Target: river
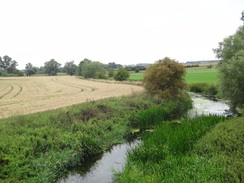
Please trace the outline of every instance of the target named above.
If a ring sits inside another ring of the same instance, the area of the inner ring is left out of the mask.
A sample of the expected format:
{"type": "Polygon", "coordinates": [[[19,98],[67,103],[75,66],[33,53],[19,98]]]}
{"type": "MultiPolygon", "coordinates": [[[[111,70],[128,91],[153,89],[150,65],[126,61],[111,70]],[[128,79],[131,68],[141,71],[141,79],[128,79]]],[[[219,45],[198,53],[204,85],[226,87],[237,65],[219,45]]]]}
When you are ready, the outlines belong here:
{"type": "MultiPolygon", "coordinates": [[[[72,173],[72,172],[66,177],[60,180],[59,183],[114,183],[113,177],[114,171],[120,171],[123,167],[126,160],[126,155],[127,151],[133,148],[140,143],[140,140],[135,140],[135,141],[118,145],[113,146],[113,148],[108,152],[106,152],[99,157],[94,158],[91,162],[87,162],[85,168],[80,166],[80,170],[72,173]]],[[[188,116],[191,117],[204,114],[207,115],[209,114],[226,115],[229,108],[225,103],[220,101],[218,102],[210,100],[201,96],[195,94],[191,94],[193,102],[193,108],[188,112],[188,116]]]]}

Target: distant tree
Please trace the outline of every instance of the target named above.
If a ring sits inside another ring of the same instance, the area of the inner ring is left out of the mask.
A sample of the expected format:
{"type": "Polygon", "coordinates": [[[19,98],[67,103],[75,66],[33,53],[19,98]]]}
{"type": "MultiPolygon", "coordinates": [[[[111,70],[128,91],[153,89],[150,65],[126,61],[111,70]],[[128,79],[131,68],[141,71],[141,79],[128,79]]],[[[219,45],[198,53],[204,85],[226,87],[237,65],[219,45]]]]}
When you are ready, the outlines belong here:
{"type": "Polygon", "coordinates": [[[106,76],[106,72],[104,68],[102,63],[98,62],[84,62],[86,63],[82,64],[82,76],[85,78],[96,78],[103,79],[100,77],[105,76],[106,76]],[[105,75],[103,74],[104,72],[105,74],[105,75]]]}
{"type": "Polygon", "coordinates": [[[139,68],[136,68],[135,71],[135,73],[139,73],[140,72],[139,68]]]}
{"type": "Polygon", "coordinates": [[[119,68],[114,77],[115,80],[118,81],[123,81],[128,79],[129,77],[129,72],[124,68],[119,68]]]}
{"type": "Polygon", "coordinates": [[[34,66],[30,63],[27,63],[25,69],[25,74],[28,76],[30,76],[36,73],[37,72],[37,68],[36,67],[32,67],[34,66]]]}
{"type": "Polygon", "coordinates": [[[58,69],[58,68],[62,65],[53,59],[51,59],[51,60],[44,63],[44,70],[45,74],[52,75],[57,75],[58,69]]]}
{"type": "Polygon", "coordinates": [[[6,55],[1,58],[0,56],[0,68],[1,68],[7,71],[7,73],[15,73],[13,72],[17,70],[16,68],[18,64],[15,60],[12,60],[12,58],[6,55]]]}
{"type": "Polygon", "coordinates": [[[69,61],[71,62],[66,62],[64,67],[64,71],[69,75],[71,75],[71,76],[75,74],[77,67],[78,66],[74,64],[74,61],[69,61]]]}
{"type": "Polygon", "coordinates": [[[78,68],[77,66],[76,75],[80,76],[84,76],[82,74],[83,69],[83,65],[86,63],[91,63],[92,61],[86,58],[80,62],[78,68]]]}
{"type": "Polygon", "coordinates": [[[114,71],[111,67],[108,72],[108,77],[114,77],[114,71]]]}
{"type": "Polygon", "coordinates": [[[181,96],[182,92],[186,85],[186,84],[183,78],[185,71],[184,66],[176,61],[167,57],[162,60],[157,61],[156,63],[148,67],[146,71],[145,72],[143,83],[146,90],[151,93],[157,95],[162,98],[173,98],[181,96]]]}

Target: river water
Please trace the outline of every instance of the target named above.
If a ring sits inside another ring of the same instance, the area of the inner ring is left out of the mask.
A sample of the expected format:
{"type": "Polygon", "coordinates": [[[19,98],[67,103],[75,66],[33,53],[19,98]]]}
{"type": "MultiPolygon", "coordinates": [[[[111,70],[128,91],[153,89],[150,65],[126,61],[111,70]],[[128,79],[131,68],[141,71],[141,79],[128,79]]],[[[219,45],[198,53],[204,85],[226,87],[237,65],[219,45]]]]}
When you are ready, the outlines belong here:
{"type": "Polygon", "coordinates": [[[114,171],[120,171],[125,163],[126,159],[126,152],[131,149],[138,145],[141,141],[137,139],[132,142],[119,145],[115,145],[110,151],[103,154],[100,160],[98,160],[88,168],[87,172],[85,173],[82,171],[78,173],[70,173],[67,177],[62,179],[59,183],[112,183],[114,182],[113,177],[114,171]]]}
{"type": "MultiPolygon", "coordinates": [[[[114,183],[113,177],[114,171],[118,171],[122,170],[124,163],[125,165],[127,151],[133,148],[139,144],[141,140],[136,140],[132,142],[119,145],[115,145],[110,151],[103,154],[98,158],[94,158],[92,161],[94,162],[89,162],[89,165],[85,167],[85,170],[76,171],[75,173],[71,173],[66,177],[57,182],[62,183],[114,183]]],[[[229,108],[224,102],[218,102],[212,101],[199,95],[191,94],[193,102],[193,108],[188,112],[188,116],[191,117],[204,114],[207,115],[209,114],[226,115],[229,108]]]]}

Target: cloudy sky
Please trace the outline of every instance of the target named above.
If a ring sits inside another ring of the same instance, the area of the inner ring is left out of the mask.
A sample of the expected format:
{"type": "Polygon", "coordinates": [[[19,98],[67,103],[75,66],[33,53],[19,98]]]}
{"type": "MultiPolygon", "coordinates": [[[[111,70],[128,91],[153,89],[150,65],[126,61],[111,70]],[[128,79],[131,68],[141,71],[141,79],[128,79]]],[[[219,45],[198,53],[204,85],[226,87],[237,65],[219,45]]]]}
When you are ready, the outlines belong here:
{"type": "Polygon", "coordinates": [[[85,58],[95,61],[99,61],[103,63],[115,62],[121,64],[153,63],[157,60],[167,56],[182,62],[197,60],[205,60],[216,59],[212,49],[217,47],[219,42],[229,35],[234,33],[238,27],[243,24],[240,19],[241,13],[244,9],[244,0],[0,0],[0,56],[8,55],[18,62],[18,68],[23,69],[26,63],[30,62],[35,66],[43,66],[45,62],[54,59],[63,65],[68,61],[74,60],[76,64],[85,58]]]}

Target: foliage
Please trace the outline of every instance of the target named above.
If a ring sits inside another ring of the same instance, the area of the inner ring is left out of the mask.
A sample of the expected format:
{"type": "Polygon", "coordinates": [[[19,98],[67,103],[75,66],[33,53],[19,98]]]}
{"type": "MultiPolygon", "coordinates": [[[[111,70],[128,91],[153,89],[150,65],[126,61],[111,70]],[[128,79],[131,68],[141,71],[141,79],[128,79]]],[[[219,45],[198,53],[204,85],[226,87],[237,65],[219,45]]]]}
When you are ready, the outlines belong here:
{"type": "Polygon", "coordinates": [[[76,75],[80,76],[84,76],[82,75],[83,73],[82,74],[83,69],[83,65],[86,63],[91,63],[92,61],[86,58],[84,60],[80,61],[79,65],[76,72],[76,75]]]}
{"type": "Polygon", "coordinates": [[[135,73],[139,73],[140,72],[139,68],[136,68],[135,71],[135,73]]]}
{"type": "Polygon", "coordinates": [[[118,81],[123,81],[128,79],[129,77],[129,72],[124,68],[119,68],[114,77],[115,80],[118,81]]]}
{"type": "Polygon", "coordinates": [[[37,68],[36,67],[32,67],[34,66],[30,63],[27,63],[25,69],[25,74],[28,76],[30,76],[36,73],[37,72],[37,68]]]}
{"type": "Polygon", "coordinates": [[[82,76],[86,78],[97,78],[101,79],[105,77],[106,76],[106,72],[104,68],[103,69],[103,64],[99,62],[87,62],[83,64],[82,65],[82,76]]]}
{"type": "Polygon", "coordinates": [[[116,174],[117,183],[127,182],[125,183],[138,182],[148,183],[155,182],[221,182],[221,174],[224,168],[224,166],[218,157],[211,162],[205,155],[194,153],[194,146],[201,137],[213,128],[218,123],[223,121],[225,117],[213,116],[200,116],[194,119],[186,119],[178,123],[165,122],[160,125],[152,132],[143,133],[141,145],[133,149],[128,153],[126,165],[122,171],[122,172],[116,174]]]}
{"type": "Polygon", "coordinates": [[[213,49],[213,50],[217,57],[218,58],[222,60],[220,63],[227,61],[233,57],[238,51],[243,50],[244,50],[244,26],[242,26],[238,28],[235,34],[231,35],[223,40],[222,42],[219,42],[219,44],[218,48],[213,49]]]}
{"type": "Polygon", "coordinates": [[[45,74],[47,74],[51,76],[56,75],[57,75],[58,69],[58,68],[62,65],[53,59],[51,59],[51,60],[44,63],[44,70],[45,74]]]}
{"type": "Polygon", "coordinates": [[[143,82],[146,90],[151,93],[153,94],[157,94],[159,96],[163,98],[173,98],[181,95],[182,94],[182,90],[184,89],[186,85],[183,78],[185,71],[184,66],[173,60],[167,57],[162,60],[157,61],[156,63],[148,67],[146,71],[145,70],[145,74],[143,82]]]}
{"type": "Polygon", "coordinates": [[[109,69],[108,73],[108,77],[114,77],[114,70],[113,69],[109,69]]]}
{"type": "Polygon", "coordinates": [[[230,105],[232,112],[236,112],[237,108],[243,108],[244,102],[243,96],[244,96],[244,85],[243,81],[244,75],[243,69],[244,59],[244,26],[240,26],[242,27],[239,27],[235,34],[230,36],[229,37],[224,39],[224,41],[219,43],[219,47],[215,49],[214,50],[215,53],[217,57],[222,59],[222,60],[218,67],[219,71],[219,81],[220,89],[222,96],[230,101],[230,105]]]}
{"type": "Polygon", "coordinates": [[[0,56],[0,70],[1,68],[7,71],[7,73],[10,73],[8,74],[15,72],[13,71],[17,70],[16,68],[18,64],[15,60],[12,60],[12,58],[6,55],[1,58],[0,56]]]}
{"type": "Polygon", "coordinates": [[[243,108],[244,106],[244,71],[244,50],[240,50],[242,51],[237,52],[230,60],[223,63],[221,65],[219,68],[219,78],[220,88],[222,96],[230,101],[230,103],[231,109],[235,111],[236,108],[243,108]]]}
{"type": "Polygon", "coordinates": [[[77,67],[74,63],[74,61],[69,61],[71,62],[66,62],[64,66],[64,70],[67,74],[72,76],[73,75],[74,75],[77,69],[77,67]]]}
{"type": "Polygon", "coordinates": [[[163,104],[161,99],[151,97],[151,96],[141,93],[129,97],[113,98],[105,100],[95,101],[83,104],[60,109],[34,114],[9,118],[0,120],[0,182],[55,182],[60,176],[64,175],[68,168],[73,167],[83,160],[109,149],[114,144],[124,142],[130,131],[130,123],[131,115],[138,111],[144,110],[153,106],[163,104]]]}
{"type": "Polygon", "coordinates": [[[115,62],[111,62],[107,64],[104,64],[104,68],[107,70],[112,69],[117,69],[122,67],[122,65],[120,64],[116,64],[115,62]]]}
{"type": "Polygon", "coordinates": [[[198,142],[195,146],[194,150],[197,154],[206,156],[209,162],[211,163],[220,157],[221,160],[225,167],[222,174],[221,178],[221,182],[242,182],[244,179],[244,150],[243,146],[244,142],[244,117],[240,118],[235,118],[224,122],[219,124],[208,133],[202,138],[198,142]]]}
{"type": "Polygon", "coordinates": [[[217,95],[218,93],[219,95],[219,91],[218,88],[215,84],[201,83],[191,83],[193,84],[188,84],[188,90],[191,92],[202,94],[209,97],[213,97],[217,95]]]}

